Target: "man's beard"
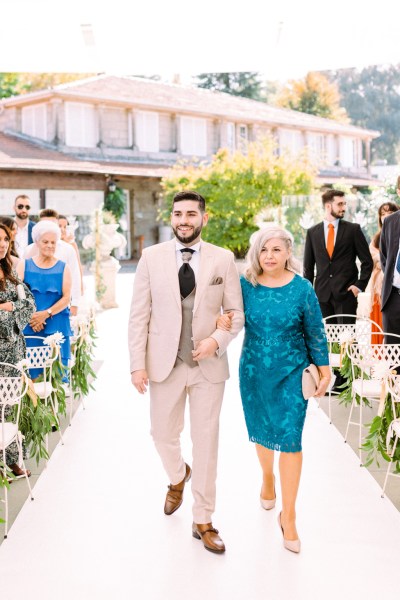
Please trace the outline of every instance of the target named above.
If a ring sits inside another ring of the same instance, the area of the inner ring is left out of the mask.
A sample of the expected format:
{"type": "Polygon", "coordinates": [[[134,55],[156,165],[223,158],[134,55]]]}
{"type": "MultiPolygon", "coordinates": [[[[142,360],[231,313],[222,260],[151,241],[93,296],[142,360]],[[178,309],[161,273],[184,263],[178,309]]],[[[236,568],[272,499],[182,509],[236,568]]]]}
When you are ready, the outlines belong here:
{"type": "Polygon", "coordinates": [[[336,219],[343,219],[345,213],[344,213],[340,215],[337,212],[336,214],[332,208],[331,211],[331,216],[335,218],[336,219]]]}
{"type": "Polygon", "coordinates": [[[195,228],[191,236],[187,237],[182,237],[179,233],[178,228],[176,228],[172,227],[175,236],[178,240],[180,242],[185,245],[189,244],[199,237],[201,233],[202,229],[202,225],[196,228],[195,228]]]}
{"type": "Polygon", "coordinates": [[[27,214],[23,215],[15,215],[21,220],[27,220],[29,219],[29,215],[27,214]]]}

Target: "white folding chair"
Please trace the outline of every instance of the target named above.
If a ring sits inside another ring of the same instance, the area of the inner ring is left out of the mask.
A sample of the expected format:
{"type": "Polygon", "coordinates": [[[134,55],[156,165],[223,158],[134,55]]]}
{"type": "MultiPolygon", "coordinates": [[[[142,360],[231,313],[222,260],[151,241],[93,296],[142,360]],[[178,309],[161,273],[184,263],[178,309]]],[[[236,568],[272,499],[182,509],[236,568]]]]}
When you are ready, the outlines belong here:
{"type": "MultiPolygon", "coordinates": [[[[400,473],[391,472],[392,463],[400,435],[400,417],[396,417],[396,405],[400,403],[400,374],[392,374],[388,377],[387,386],[391,398],[393,415],[394,417],[389,426],[388,430],[386,446],[387,446],[387,452],[391,460],[388,465],[382,489],[382,499],[384,496],[388,479],[389,476],[400,477],[400,473]],[[392,450],[390,453],[390,441],[394,437],[392,450]]],[[[394,366],[394,369],[400,370],[400,362],[399,365],[394,366]]]]}
{"type": "Polygon", "coordinates": [[[31,500],[34,500],[23,457],[22,446],[22,435],[19,429],[19,420],[21,408],[21,399],[25,395],[27,388],[26,376],[22,370],[18,367],[9,363],[0,362],[0,445],[2,465],[2,472],[4,495],[3,502],[5,506],[5,529],[4,538],[7,538],[8,532],[8,488],[6,458],[6,450],[14,441],[17,445],[19,457],[18,464],[24,470],[24,474],[28,487],[31,500]],[[10,422],[6,413],[7,406],[14,411],[17,405],[16,413],[10,422]],[[3,372],[9,372],[16,374],[12,376],[1,376],[3,372]]]}
{"type": "MultiPolygon", "coordinates": [[[[349,345],[348,352],[351,362],[353,375],[352,390],[352,400],[351,407],[345,434],[345,442],[347,442],[348,432],[351,425],[359,427],[359,452],[360,464],[362,464],[362,450],[361,446],[362,442],[363,416],[363,400],[380,401],[382,411],[382,403],[386,394],[384,385],[389,372],[396,365],[400,364],[400,335],[390,334],[393,338],[399,338],[399,344],[388,344],[354,343],[349,345]],[[359,417],[358,421],[352,421],[353,410],[357,405],[359,409],[359,417]]],[[[383,332],[378,334],[383,336],[390,335],[383,332]]]]}
{"type": "MultiPolygon", "coordinates": [[[[33,382],[34,390],[38,397],[46,403],[49,401],[57,424],[58,431],[62,444],[64,444],[60,423],[55,403],[53,399],[53,393],[57,391],[52,385],[52,375],[53,363],[57,358],[59,350],[59,344],[55,348],[50,345],[36,346],[27,346],[26,351],[26,364],[28,369],[43,369],[43,381],[39,382],[33,382]]],[[[46,339],[46,337],[38,336],[25,336],[26,341],[31,339],[37,341],[46,339]]],[[[46,450],[48,450],[48,436],[46,436],[46,450]]]]}
{"type": "MultiPolygon", "coordinates": [[[[347,352],[347,348],[350,342],[367,343],[371,337],[371,328],[374,324],[380,332],[382,330],[378,324],[366,317],[347,314],[331,315],[323,319],[328,344],[329,364],[331,368],[340,368],[342,365],[342,359],[347,352]],[[355,323],[332,323],[331,321],[338,318],[355,319],[355,323]],[[340,351],[334,352],[335,348],[340,351]]],[[[332,384],[335,382],[331,382],[328,391],[328,414],[330,423],[332,423],[331,414],[331,402],[332,394],[338,394],[339,392],[332,391],[332,384]]]]}

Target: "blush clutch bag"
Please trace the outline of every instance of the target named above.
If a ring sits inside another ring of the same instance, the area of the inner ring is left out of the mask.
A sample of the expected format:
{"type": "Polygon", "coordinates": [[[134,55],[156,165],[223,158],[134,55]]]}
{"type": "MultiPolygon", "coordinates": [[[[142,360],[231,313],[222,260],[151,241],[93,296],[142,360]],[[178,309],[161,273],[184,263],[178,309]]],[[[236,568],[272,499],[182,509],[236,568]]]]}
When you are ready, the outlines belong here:
{"type": "Polygon", "coordinates": [[[302,391],[304,399],[307,400],[314,395],[319,385],[320,381],[320,374],[318,369],[316,365],[311,364],[303,370],[302,379],[302,391]]]}

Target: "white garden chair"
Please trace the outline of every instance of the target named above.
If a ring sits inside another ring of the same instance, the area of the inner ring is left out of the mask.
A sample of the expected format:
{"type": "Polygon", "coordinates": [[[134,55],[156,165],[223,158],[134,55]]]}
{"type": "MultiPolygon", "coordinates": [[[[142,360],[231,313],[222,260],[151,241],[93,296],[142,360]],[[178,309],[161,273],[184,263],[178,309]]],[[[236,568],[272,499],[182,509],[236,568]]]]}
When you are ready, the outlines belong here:
{"type": "MultiPolygon", "coordinates": [[[[386,382],[391,370],[397,365],[400,364],[400,335],[390,334],[393,338],[399,339],[399,344],[389,344],[353,343],[348,346],[348,352],[351,362],[353,375],[352,390],[352,401],[345,434],[345,441],[346,443],[350,426],[357,426],[359,430],[359,456],[361,465],[362,443],[363,415],[363,399],[379,402],[378,414],[383,411],[383,405],[386,394],[386,382]],[[358,404],[359,416],[358,421],[352,420],[353,411],[358,404]],[[357,374],[356,368],[360,369],[360,375],[357,374]]],[[[378,334],[383,336],[390,335],[383,332],[378,334]]]]}
{"type": "MultiPolygon", "coordinates": [[[[49,401],[57,424],[57,427],[60,438],[62,444],[64,444],[61,428],[56,406],[53,400],[52,394],[56,391],[51,384],[53,363],[57,359],[60,349],[59,344],[55,343],[54,345],[32,346],[27,346],[26,351],[26,365],[28,369],[43,369],[43,381],[39,382],[33,382],[34,391],[40,399],[45,401],[46,406],[49,401]],[[47,376],[47,369],[49,369],[49,376],[47,376]]],[[[25,336],[26,340],[31,339],[36,341],[40,340],[44,341],[47,337],[37,336],[25,336]]],[[[48,436],[46,436],[46,450],[48,450],[48,436]]]]}
{"type": "MultiPolygon", "coordinates": [[[[389,476],[400,477],[400,474],[391,472],[392,462],[396,449],[400,435],[400,417],[396,417],[396,404],[400,403],[400,375],[392,373],[388,376],[387,384],[388,392],[390,393],[394,418],[390,424],[388,429],[386,445],[387,447],[387,452],[391,459],[388,465],[382,489],[382,497],[384,497],[385,492],[388,479],[389,476]],[[392,450],[390,453],[390,441],[394,437],[392,450]]],[[[400,368],[400,363],[394,367],[394,370],[400,368]]]]}
{"type": "MultiPolygon", "coordinates": [[[[323,319],[328,344],[329,364],[331,368],[340,368],[348,347],[350,343],[368,343],[371,338],[371,331],[372,325],[376,326],[381,333],[382,330],[378,324],[366,317],[347,314],[331,315],[323,319]],[[356,319],[354,323],[333,323],[332,321],[338,318],[349,318],[356,319]],[[339,353],[333,351],[334,345],[338,345],[340,349],[339,353]]],[[[332,423],[331,414],[331,402],[332,394],[337,394],[340,392],[332,392],[332,387],[334,383],[334,378],[328,390],[328,414],[330,423],[332,423]]],[[[334,376],[332,371],[332,378],[334,376]]]]}
{"type": "MultiPolygon", "coordinates": [[[[21,400],[27,390],[27,378],[22,369],[14,365],[0,361],[0,373],[4,372],[4,366],[8,372],[10,368],[17,374],[14,376],[0,376],[0,445],[2,465],[2,475],[3,479],[7,479],[6,454],[6,450],[14,441],[17,445],[19,456],[18,464],[24,470],[24,474],[28,487],[31,500],[33,500],[32,490],[29,481],[25,464],[23,459],[22,446],[22,435],[19,429],[19,420],[21,408],[21,400]],[[7,407],[12,408],[17,406],[17,410],[13,420],[11,421],[6,420],[5,412],[7,407]]],[[[3,502],[5,506],[5,527],[4,538],[7,538],[8,532],[8,484],[6,480],[3,485],[4,493],[4,497],[3,502]]]]}

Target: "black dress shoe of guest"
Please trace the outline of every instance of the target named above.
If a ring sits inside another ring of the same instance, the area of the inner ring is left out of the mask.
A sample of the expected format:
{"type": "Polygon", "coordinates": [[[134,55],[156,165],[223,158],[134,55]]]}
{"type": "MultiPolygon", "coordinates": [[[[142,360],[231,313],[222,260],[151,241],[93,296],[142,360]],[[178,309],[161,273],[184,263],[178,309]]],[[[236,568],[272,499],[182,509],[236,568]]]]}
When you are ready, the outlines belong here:
{"type": "Polygon", "coordinates": [[[171,484],[168,487],[168,491],[166,495],[165,503],[164,508],[164,512],[166,515],[170,515],[174,513],[181,505],[183,501],[183,495],[185,484],[190,480],[191,474],[191,468],[186,463],[186,472],[185,476],[181,482],[175,485],[171,484]]]}
{"type": "Polygon", "coordinates": [[[218,554],[224,553],[226,549],[223,541],[219,535],[219,531],[212,526],[212,523],[204,524],[197,524],[193,523],[192,528],[192,533],[193,537],[200,540],[201,539],[206,550],[218,554]]]}

